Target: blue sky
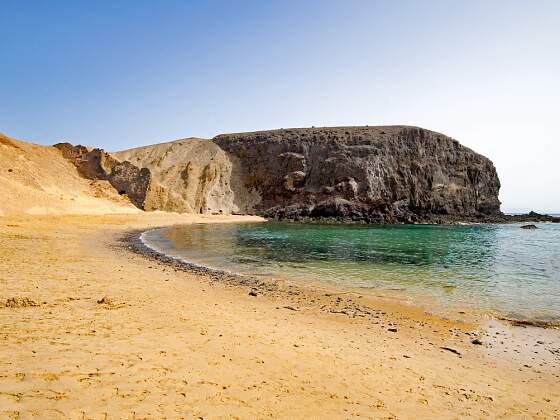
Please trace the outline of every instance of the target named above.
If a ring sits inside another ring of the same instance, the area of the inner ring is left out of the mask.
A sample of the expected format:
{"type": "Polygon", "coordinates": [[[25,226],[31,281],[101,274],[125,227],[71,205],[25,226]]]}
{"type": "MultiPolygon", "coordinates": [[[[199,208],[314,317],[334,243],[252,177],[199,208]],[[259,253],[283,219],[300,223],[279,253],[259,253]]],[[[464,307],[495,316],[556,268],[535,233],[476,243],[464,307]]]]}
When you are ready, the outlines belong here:
{"type": "Polygon", "coordinates": [[[560,209],[560,141],[556,124],[560,117],[560,1],[288,1],[1,1],[0,6],[0,133],[46,145],[63,140],[115,150],[190,136],[211,137],[219,133],[287,127],[394,124],[418,125],[445,133],[494,160],[503,185],[501,196],[504,208],[560,209]]]}

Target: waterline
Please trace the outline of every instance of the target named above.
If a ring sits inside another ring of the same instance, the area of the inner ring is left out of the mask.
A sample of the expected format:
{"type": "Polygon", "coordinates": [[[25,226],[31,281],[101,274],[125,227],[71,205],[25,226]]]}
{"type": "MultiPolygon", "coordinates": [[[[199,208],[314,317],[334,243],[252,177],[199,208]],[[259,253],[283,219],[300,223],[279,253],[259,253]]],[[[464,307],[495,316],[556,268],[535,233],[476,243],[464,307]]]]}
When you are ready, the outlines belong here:
{"type": "Polygon", "coordinates": [[[435,301],[444,308],[470,307],[483,310],[498,311],[503,317],[557,323],[560,319],[560,226],[551,224],[539,224],[539,229],[528,231],[520,229],[519,225],[423,226],[402,225],[398,226],[333,226],[267,222],[255,224],[197,225],[167,228],[145,232],[143,238],[146,245],[167,255],[202,266],[244,274],[281,277],[307,282],[325,282],[339,286],[391,292],[394,288],[420,302],[435,301]]]}

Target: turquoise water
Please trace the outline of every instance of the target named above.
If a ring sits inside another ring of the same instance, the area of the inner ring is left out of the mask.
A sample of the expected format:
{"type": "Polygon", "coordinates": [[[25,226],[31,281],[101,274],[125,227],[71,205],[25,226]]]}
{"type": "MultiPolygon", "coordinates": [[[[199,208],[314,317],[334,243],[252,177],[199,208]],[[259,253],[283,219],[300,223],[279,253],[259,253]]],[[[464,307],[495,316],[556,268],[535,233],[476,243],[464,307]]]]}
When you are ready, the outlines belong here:
{"type": "Polygon", "coordinates": [[[143,236],[147,244],[169,255],[210,267],[248,274],[280,276],[302,281],[327,282],[338,285],[381,290],[397,290],[414,301],[428,302],[430,298],[441,307],[459,308],[472,306],[482,310],[496,311],[507,317],[560,323],[560,224],[541,223],[536,230],[522,230],[519,225],[405,225],[385,226],[304,224],[268,222],[252,224],[195,225],[166,228],[148,232],[143,236]]]}

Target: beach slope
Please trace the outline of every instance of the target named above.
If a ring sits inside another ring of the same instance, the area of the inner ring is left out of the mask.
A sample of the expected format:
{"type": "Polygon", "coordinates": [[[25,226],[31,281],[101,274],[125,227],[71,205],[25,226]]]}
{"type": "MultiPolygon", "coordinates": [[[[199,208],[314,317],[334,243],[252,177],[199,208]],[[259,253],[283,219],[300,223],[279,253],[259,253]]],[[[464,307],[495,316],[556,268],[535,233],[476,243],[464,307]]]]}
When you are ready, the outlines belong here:
{"type": "MultiPolygon", "coordinates": [[[[360,296],[319,291],[260,292],[251,297],[248,288],[185,271],[132,251],[119,239],[128,231],[179,223],[204,223],[254,221],[252,217],[151,214],[136,215],[0,217],[0,418],[204,418],[461,418],[467,416],[501,418],[554,418],[560,416],[560,383],[558,365],[533,363],[499,354],[486,345],[473,345],[467,335],[482,326],[441,319],[398,304],[372,300],[359,305],[370,310],[372,317],[349,316],[341,311],[321,309],[359,304],[360,296]]],[[[524,347],[528,357],[540,348],[532,342],[524,347]]],[[[512,340],[513,333],[506,331],[503,340],[512,340]]]]}

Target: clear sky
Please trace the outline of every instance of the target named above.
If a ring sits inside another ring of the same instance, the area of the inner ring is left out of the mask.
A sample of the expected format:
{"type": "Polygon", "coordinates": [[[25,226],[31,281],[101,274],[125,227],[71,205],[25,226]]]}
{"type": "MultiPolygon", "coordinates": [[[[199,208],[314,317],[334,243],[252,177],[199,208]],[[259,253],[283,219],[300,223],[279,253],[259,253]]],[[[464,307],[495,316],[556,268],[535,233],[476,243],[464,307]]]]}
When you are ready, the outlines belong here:
{"type": "Polygon", "coordinates": [[[417,125],[444,133],[494,160],[502,182],[501,198],[504,209],[560,210],[560,1],[354,1],[350,0],[206,1],[125,1],[1,0],[0,5],[0,133],[46,145],[63,140],[116,150],[190,136],[211,137],[219,133],[288,127],[396,124],[417,125]]]}

